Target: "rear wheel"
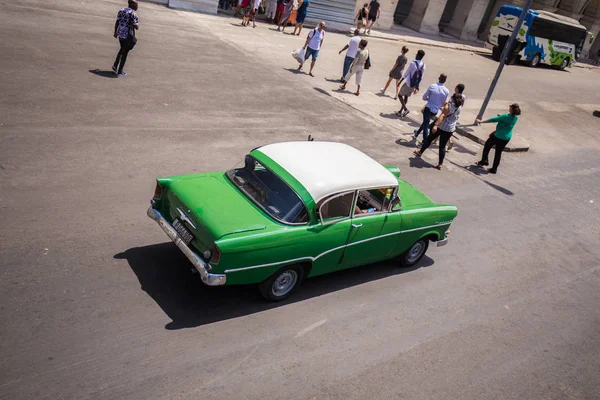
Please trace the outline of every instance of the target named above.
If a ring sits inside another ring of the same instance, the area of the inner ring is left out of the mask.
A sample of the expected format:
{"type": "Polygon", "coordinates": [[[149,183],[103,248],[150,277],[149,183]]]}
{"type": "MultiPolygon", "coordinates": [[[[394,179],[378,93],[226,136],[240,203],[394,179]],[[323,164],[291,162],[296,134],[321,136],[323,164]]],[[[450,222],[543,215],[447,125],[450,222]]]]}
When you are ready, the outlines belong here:
{"type": "Polygon", "coordinates": [[[532,59],[528,63],[530,67],[535,67],[539,65],[541,59],[541,55],[539,53],[535,53],[532,59]]]}
{"type": "Polygon", "coordinates": [[[299,265],[291,265],[282,268],[275,273],[270,277],[258,285],[259,290],[265,299],[275,302],[283,300],[292,294],[302,281],[304,277],[304,269],[299,265]]]}
{"type": "Polygon", "coordinates": [[[565,58],[562,62],[560,66],[559,67],[560,70],[565,70],[568,66],[570,62],[570,60],[569,58],[565,58]]]}
{"type": "Polygon", "coordinates": [[[428,248],[429,242],[429,238],[422,238],[413,244],[405,253],[401,255],[400,260],[400,265],[403,267],[410,267],[418,263],[422,258],[425,254],[428,248]]]}

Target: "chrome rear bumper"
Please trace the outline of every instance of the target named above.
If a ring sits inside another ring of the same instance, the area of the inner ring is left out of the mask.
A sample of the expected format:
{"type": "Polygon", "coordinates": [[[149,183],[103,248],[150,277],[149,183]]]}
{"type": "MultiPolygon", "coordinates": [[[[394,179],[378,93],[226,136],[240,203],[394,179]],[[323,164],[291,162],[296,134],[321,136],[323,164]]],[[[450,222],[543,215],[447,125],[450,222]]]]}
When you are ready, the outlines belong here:
{"type": "Polygon", "coordinates": [[[448,237],[444,237],[446,238],[437,241],[436,244],[437,242],[437,247],[441,247],[446,245],[448,242],[448,237]]]}
{"type": "Polygon", "coordinates": [[[217,286],[225,284],[226,280],[226,275],[216,274],[212,274],[208,272],[207,263],[192,251],[180,238],[169,222],[164,218],[160,212],[152,207],[150,207],[147,212],[148,217],[154,220],[185,255],[199,272],[202,280],[206,285],[213,286],[217,286]]]}

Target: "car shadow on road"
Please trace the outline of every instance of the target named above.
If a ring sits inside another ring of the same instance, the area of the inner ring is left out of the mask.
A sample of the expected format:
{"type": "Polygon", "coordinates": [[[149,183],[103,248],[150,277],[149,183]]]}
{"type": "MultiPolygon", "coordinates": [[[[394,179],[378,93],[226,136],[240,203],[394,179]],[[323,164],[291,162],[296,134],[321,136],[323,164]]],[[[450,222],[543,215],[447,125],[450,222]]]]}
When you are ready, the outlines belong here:
{"type": "Polygon", "coordinates": [[[118,76],[111,70],[104,70],[94,69],[90,69],[89,72],[95,74],[95,75],[107,78],[117,78],[118,76]]]}
{"type": "Polygon", "coordinates": [[[269,303],[261,297],[255,285],[210,287],[203,284],[198,274],[192,274],[192,265],[176,246],[171,241],[161,244],[132,248],[115,255],[115,259],[125,259],[137,277],[143,290],[156,302],[172,321],[164,327],[169,330],[173,330],[196,327],[220,321],[252,314],[279,307],[388,277],[406,273],[434,265],[434,261],[426,255],[416,266],[409,268],[400,268],[395,261],[388,261],[320,276],[306,280],[291,297],[279,303],[269,303]]]}

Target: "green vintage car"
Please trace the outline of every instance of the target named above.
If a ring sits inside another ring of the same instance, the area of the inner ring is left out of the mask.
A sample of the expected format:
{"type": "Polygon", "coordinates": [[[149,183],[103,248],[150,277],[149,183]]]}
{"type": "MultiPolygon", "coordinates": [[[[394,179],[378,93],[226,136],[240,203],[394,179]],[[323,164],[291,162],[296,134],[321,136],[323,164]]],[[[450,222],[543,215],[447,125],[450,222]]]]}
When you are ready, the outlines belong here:
{"type": "Polygon", "coordinates": [[[389,259],[397,259],[401,266],[412,266],[422,259],[431,240],[441,246],[447,244],[450,225],[457,214],[456,206],[436,204],[416,188],[399,178],[400,172],[397,167],[385,167],[355,148],[342,143],[308,141],[271,144],[251,150],[239,167],[228,171],[178,176],[157,179],[156,190],[147,213],[169,236],[198,270],[204,283],[213,286],[221,285],[258,284],[261,293],[268,300],[277,301],[288,297],[305,278],[389,259]]]}

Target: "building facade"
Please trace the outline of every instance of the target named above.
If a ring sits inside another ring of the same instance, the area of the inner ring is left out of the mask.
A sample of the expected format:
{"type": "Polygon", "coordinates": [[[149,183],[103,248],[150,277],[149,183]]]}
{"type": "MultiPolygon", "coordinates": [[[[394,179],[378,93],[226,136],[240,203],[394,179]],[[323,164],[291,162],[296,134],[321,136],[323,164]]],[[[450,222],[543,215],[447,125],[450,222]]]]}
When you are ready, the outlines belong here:
{"type": "MultiPolygon", "coordinates": [[[[390,29],[395,25],[401,25],[423,33],[433,34],[444,33],[466,41],[485,40],[490,27],[500,7],[504,5],[524,6],[525,0],[379,0],[381,4],[381,16],[376,26],[380,29],[390,29]]],[[[534,0],[532,9],[550,11],[576,19],[590,31],[595,37],[593,42],[586,42],[583,51],[583,55],[596,54],[600,48],[600,0],[534,0]]],[[[364,5],[365,0],[356,0],[355,11],[364,5]]]]}

